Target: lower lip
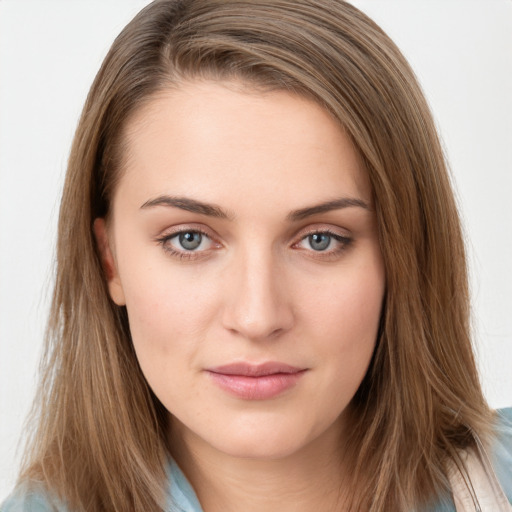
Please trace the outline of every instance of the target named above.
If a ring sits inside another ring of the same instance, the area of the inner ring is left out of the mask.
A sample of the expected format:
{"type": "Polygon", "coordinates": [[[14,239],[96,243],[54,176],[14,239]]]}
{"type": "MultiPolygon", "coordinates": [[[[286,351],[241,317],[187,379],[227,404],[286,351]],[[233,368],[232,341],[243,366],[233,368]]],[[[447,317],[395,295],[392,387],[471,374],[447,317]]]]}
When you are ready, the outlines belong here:
{"type": "Polygon", "coordinates": [[[213,381],[222,389],[239,398],[247,400],[264,400],[276,397],[295,386],[306,370],[304,370],[294,373],[280,373],[261,376],[228,375],[220,373],[208,372],[213,381]]]}

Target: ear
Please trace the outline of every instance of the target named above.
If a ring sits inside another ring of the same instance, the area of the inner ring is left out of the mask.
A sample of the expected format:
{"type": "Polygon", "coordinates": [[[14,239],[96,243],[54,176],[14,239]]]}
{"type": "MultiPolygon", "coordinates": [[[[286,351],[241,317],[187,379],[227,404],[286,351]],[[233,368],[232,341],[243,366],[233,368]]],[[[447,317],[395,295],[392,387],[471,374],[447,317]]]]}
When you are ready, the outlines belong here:
{"type": "Polygon", "coordinates": [[[108,232],[104,218],[96,218],[93,224],[93,228],[101,259],[103,268],[107,281],[110,297],[118,306],[122,306],[126,304],[123,290],[117,267],[108,239],[108,232]]]}

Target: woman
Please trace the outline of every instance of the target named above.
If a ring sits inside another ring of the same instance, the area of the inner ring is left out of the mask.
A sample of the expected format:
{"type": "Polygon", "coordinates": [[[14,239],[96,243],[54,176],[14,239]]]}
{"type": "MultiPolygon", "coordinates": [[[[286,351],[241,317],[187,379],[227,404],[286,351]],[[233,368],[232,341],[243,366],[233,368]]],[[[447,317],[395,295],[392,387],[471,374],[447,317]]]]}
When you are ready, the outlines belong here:
{"type": "Polygon", "coordinates": [[[469,339],[467,287],[463,245],[458,218],[434,124],[412,72],[395,46],[372,21],[344,1],[168,1],[153,2],[124,29],[108,54],[88,96],[72,149],[59,218],[58,269],[48,340],[45,374],[38,398],[37,424],[17,490],[2,510],[117,510],[352,510],[356,511],[461,510],[510,510],[511,431],[504,414],[494,415],[482,396],[469,339]]]}

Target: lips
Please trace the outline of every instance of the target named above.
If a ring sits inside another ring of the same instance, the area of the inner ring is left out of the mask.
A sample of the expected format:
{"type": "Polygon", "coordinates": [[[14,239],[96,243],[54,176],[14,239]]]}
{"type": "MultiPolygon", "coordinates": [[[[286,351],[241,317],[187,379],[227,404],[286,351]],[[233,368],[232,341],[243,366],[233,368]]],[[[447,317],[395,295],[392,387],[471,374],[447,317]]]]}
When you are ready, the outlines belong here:
{"type": "Polygon", "coordinates": [[[241,399],[248,400],[264,400],[277,397],[295,386],[307,370],[305,369],[278,362],[267,362],[262,364],[236,363],[209,368],[206,371],[215,384],[224,391],[241,399]]]}

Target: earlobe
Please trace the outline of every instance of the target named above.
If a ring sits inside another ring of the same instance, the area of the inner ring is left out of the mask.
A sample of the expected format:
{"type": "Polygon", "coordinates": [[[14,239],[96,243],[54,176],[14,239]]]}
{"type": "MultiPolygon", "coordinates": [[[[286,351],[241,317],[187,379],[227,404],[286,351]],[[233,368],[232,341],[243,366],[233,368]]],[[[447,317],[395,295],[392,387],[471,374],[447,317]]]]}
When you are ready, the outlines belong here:
{"type": "Polygon", "coordinates": [[[98,218],[94,220],[93,228],[101,259],[103,268],[107,281],[110,297],[117,305],[121,306],[126,304],[123,290],[116,264],[109,242],[106,224],[104,218],[98,218]]]}

